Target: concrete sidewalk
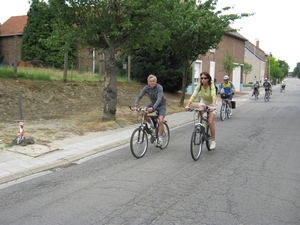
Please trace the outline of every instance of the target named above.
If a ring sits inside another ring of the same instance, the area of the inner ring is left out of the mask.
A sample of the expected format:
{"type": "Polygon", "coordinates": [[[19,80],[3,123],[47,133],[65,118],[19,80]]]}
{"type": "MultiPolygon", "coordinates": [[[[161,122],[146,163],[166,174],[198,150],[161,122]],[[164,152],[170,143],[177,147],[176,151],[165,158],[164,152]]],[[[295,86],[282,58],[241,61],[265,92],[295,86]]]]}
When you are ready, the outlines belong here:
{"type": "MultiPolygon", "coordinates": [[[[135,124],[127,127],[109,131],[92,133],[75,139],[67,139],[51,143],[49,147],[36,144],[24,146],[19,146],[15,145],[10,148],[0,152],[0,184],[2,184],[44,171],[60,167],[64,167],[79,160],[98,153],[129,143],[132,132],[139,124],[135,124]]],[[[166,116],[170,129],[190,122],[193,120],[192,116],[187,116],[187,112],[182,112],[166,116]]],[[[243,89],[244,95],[234,98],[237,104],[237,107],[251,100],[251,94],[252,90],[248,88],[243,89]]]]}

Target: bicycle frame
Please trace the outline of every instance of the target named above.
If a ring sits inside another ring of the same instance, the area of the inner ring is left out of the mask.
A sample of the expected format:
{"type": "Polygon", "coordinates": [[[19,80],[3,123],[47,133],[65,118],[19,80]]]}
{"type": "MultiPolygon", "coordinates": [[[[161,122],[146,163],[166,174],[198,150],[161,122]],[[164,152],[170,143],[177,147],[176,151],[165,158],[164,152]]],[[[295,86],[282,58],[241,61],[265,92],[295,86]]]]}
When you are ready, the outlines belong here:
{"type": "Polygon", "coordinates": [[[206,146],[209,151],[211,150],[210,147],[211,138],[209,126],[207,121],[208,121],[210,110],[209,106],[208,108],[207,106],[205,110],[194,109],[190,109],[190,111],[194,111],[196,116],[197,116],[197,121],[195,121],[195,124],[194,129],[192,133],[190,144],[190,150],[192,158],[196,161],[200,158],[201,152],[202,154],[203,143],[206,142],[206,146]],[[205,113],[207,114],[207,118],[204,118],[203,115],[205,113]]]}
{"type": "Polygon", "coordinates": [[[230,115],[229,108],[229,104],[228,102],[229,98],[222,98],[222,104],[220,110],[220,117],[221,121],[224,121],[227,116],[228,120],[231,116],[230,115]]]}
{"type": "MultiPolygon", "coordinates": [[[[140,158],[144,156],[148,148],[148,135],[150,135],[150,142],[154,144],[161,149],[165,149],[167,146],[169,142],[170,136],[170,131],[166,121],[165,120],[163,126],[164,124],[163,142],[160,142],[160,145],[158,145],[159,137],[158,111],[156,111],[156,115],[155,116],[153,115],[149,116],[147,115],[147,111],[146,109],[138,108],[135,112],[140,112],[142,116],[141,120],[141,124],[134,130],[131,136],[130,142],[130,146],[132,154],[137,158],[140,158]],[[146,122],[147,117],[151,119],[154,125],[153,131],[146,122]]],[[[131,107],[130,108],[132,111],[131,107]]]]}

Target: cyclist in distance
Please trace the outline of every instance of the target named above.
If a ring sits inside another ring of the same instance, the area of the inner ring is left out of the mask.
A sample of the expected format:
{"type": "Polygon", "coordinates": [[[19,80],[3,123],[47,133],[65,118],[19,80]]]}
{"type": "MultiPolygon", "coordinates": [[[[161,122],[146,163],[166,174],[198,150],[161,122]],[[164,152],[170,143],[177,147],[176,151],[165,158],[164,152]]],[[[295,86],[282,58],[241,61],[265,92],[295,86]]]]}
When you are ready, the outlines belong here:
{"type": "Polygon", "coordinates": [[[272,90],[272,85],[268,80],[268,78],[265,78],[264,81],[263,86],[265,89],[265,93],[267,90],[270,94],[272,90]]]}
{"type": "MultiPolygon", "coordinates": [[[[162,145],[163,141],[164,124],[164,120],[166,113],[166,99],[163,93],[163,87],[159,84],[157,82],[157,77],[152,74],[148,76],[147,81],[148,84],[143,88],[137,97],[135,101],[133,110],[136,111],[140,100],[146,94],[149,96],[151,103],[148,104],[146,108],[147,108],[147,113],[151,113],[157,110],[158,112],[159,118],[158,116],[159,129],[158,134],[159,132],[159,141],[157,145],[158,148],[162,145]]],[[[148,117],[148,122],[152,122],[148,117]]]]}
{"type": "Polygon", "coordinates": [[[230,109],[230,114],[231,116],[233,112],[232,107],[231,101],[233,97],[235,90],[235,88],[232,82],[229,81],[229,76],[227,75],[225,75],[223,79],[225,81],[223,82],[219,85],[219,91],[220,89],[219,94],[220,94],[223,89],[223,92],[229,94],[228,100],[228,104],[230,109]]]}
{"type": "Polygon", "coordinates": [[[257,81],[253,84],[253,87],[252,85],[253,91],[252,96],[255,95],[256,90],[259,96],[259,89],[260,87],[259,80],[255,80],[257,81]]]}
{"type": "Polygon", "coordinates": [[[215,129],[214,120],[216,112],[216,93],[214,84],[212,83],[212,79],[209,73],[205,72],[200,73],[201,82],[196,87],[185,108],[187,110],[191,109],[190,108],[190,104],[193,102],[200,92],[201,99],[199,105],[199,110],[205,110],[205,109],[207,105],[210,109],[210,113],[208,118],[208,122],[211,133],[212,140],[210,148],[211,150],[215,149],[216,145],[215,136],[215,129]]]}
{"type": "Polygon", "coordinates": [[[285,80],[282,80],[281,86],[283,91],[284,89],[285,91],[285,87],[286,85],[285,80]]]}

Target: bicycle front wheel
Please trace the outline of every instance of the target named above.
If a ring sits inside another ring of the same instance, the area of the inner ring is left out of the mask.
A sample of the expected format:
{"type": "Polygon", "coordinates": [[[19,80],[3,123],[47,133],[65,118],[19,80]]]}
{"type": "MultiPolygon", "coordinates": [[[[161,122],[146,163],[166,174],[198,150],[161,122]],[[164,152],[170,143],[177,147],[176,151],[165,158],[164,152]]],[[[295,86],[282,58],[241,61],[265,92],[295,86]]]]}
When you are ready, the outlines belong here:
{"type": "Polygon", "coordinates": [[[165,149],[168,145],[170,140],[170,131],[167,123],[165,121],[164,123],[164,127],[163,138],[163,142],[161,146],[161,149],[165,149]]]}
{"type": "Polygon", "coordinates": [[[211,150],[210,148],[212,139],[211,138],[211,133],[210,128],[207,122],[208,121],[205,121],[206,125],[206,146],[208,151],[212,151],[211,150]]]}
{"type": "Polygon", "coordinates": [[[197,161],[199,159],[202,152],[203,146],[203,133],[201,131],[200,127],[196,127],[193,132],[191,137],[190,146],[191,155],[193,159],[193,160],[197,161]]]}
{"type": "Polygon", "coordinates": [[[146,131],[140,127],[134,130],[131,136],[130,143],[131,153],[132,151],[133,156],[139,159],[140,158],[144,156],[148,148],[148,139],[146,131]]]}
{"type": "Polygon", "coordinates": [[[266,103],[268,99],[267,93],[265,93],[264,100],[266,103]]]}
{"type": "Polygon", "coordinates": [[[226,115],[229,120],[231,116],[231,110],[233,109],[230,109],[228,104],[226,104],[226,115]]]}
{"type": "Polygon", "coordinates": [[[223,103],[220,110],[220,118],[223,122],[224,121],[226,114],[226,107],[224,103],[223,103]]]}

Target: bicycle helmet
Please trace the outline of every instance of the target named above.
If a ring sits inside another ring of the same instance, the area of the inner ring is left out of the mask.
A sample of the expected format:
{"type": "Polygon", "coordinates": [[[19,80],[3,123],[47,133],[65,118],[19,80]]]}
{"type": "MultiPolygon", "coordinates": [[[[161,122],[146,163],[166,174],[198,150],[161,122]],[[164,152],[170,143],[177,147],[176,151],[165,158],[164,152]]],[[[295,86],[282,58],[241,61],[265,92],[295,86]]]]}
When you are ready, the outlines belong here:
{"type": "Polygon", "coordinates": [[[266,81],[269,79],[267,78],[263,79],[266,81]]]}
{"type": "Polygon", "coordinates": [[[227,75],[225,75],[223,79],[225,80],[229,80],[229,76],[227,75]]]}

